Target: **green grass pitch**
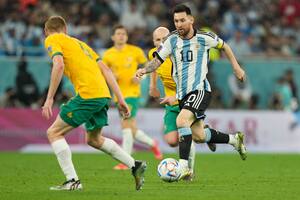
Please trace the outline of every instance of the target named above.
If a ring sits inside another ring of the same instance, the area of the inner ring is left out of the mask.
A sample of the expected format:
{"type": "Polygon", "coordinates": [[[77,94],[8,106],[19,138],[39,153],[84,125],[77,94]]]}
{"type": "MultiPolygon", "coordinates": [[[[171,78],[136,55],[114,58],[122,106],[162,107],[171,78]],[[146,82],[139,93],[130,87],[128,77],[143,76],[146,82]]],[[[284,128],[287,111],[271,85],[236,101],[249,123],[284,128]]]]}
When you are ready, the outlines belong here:
{"type": "MultiPolygon", "coordinates": [[[[115,171],[111,169],[117,162],[112,159],[108,156],[103,154],[74,154],[73,159],[75,166],[80,177],[84,188],[82,191],[49,191],[48,187],[64,182],[64,177],[53,154],[30,154],[8,153],[0,153],[0,200],[42,200],[46,199],[53,200],[88,200],[97,199],[107,200],[111,199],[124,200],[133,200],[137,199],[150,200],[166,199],[175,200],[197,200],[201,199],[210,200],[244,200],[248,199],[273,200],[300,199],[300,155],[296,154],[250,154],[245,162],[240,160],[238,154],[197,154],[196,163],[196,179],[192,182],[184,182],[166,183],[160,180],[157,175],[156,169],[158,161],[154,160],[153,155],[149,153],[138,153],[133,155],[138,159],[143,159],[147,161],[148,165],[145,185],[141,191],[135,191],[134,181],[129,171],[115,171]]],[[[177,158],[177,155],[169,155],[164,156],[177,158]]]]}

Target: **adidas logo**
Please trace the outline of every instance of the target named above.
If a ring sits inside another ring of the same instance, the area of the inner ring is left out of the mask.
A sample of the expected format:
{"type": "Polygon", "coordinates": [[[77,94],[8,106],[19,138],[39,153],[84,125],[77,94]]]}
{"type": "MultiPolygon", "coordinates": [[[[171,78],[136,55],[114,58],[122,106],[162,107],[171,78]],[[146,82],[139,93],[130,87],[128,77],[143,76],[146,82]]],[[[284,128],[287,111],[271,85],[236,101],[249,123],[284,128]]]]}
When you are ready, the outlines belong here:
{"type": "Polygon", "coordinates": [[[184,141],[184,137],[182,136],[179,137],[179,142],[183,142],[184,141]]]}

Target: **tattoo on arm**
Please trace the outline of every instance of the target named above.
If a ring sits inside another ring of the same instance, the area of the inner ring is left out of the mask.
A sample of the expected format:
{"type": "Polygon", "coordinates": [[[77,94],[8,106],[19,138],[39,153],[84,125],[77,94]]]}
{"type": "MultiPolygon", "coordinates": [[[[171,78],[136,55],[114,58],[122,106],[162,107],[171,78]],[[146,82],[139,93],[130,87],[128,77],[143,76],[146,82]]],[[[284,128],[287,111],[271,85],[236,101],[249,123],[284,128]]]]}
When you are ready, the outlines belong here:
{"type": "Polygon", "coordinates": [[[157,58],[152,59],[149,63],[148,61],[145,65],[146,73],[149,73],[154,71],[161,65],[161,61],[157,58]]]}

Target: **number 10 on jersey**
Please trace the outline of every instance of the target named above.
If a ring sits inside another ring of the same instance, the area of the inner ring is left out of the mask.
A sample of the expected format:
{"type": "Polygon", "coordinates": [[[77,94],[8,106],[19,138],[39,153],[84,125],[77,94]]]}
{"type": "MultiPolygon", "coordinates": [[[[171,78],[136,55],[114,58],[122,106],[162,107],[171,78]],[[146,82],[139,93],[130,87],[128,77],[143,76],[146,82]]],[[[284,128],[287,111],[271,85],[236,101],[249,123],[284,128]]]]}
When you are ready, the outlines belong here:
{"type": "Polygon", "coordinates": [[[180,52],[181,56],[181,61],[184,62],[189,62],[193,61],[193,51],[189,50],[187,51],[183,51],[183,50],[180,52]]]}

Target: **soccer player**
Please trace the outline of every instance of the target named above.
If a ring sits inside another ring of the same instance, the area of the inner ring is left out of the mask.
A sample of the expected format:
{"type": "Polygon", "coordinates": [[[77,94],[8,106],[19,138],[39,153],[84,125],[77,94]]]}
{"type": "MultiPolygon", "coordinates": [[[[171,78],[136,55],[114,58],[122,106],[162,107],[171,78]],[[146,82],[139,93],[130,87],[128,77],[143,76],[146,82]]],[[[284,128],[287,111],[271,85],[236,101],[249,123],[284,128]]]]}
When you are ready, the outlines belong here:
{"type": "MultiPolygon", "coordinates": [[[[147,145],[151,148],[154,154],[156,159],[162,159],[162,155],[158,146],[158,143],[147,135],[145,132],[137,128],[136,121],[136,116],[139,104],[140,88],[140,84],[139,79],[135,77],[135,73],[138,68],[138,66],[143,64],[148,61],[142,50],[138,47],[133,45],[127,44],[128,36],[127,30],[124,26],[120,25],[116,25],[113,30],[112,39],[115,45],[103,53],[103,61],[107,66],[111,68],[120,87],[122,93],[125,98],[126,103],[129,105],[131,112],[130,118],[124,119],[121,120],[121,124],[123,136],[122,147],[128,154],[132,154],[133,143],[134,139],[147,145]]],[[[117,170],[122,170],[129,168],[125,165],[121,163],[113,168],[117,170]]]]}
{"type": "Polygon", "coordinates": [[[45,22],[45,46],[53,63],[49,87],[46,100],[42,108],[42,114],[48,120],[52,115],[52,107],[55,94],[64,73],[70,79],[76,91],[76,96],[71,99],[65,104],[61,106],[60,112],[53,124],[47,129],[47,135],[62,170],[67,180],[61,185],[49,188],[52,190],[77,190],[82,189],[82,185],[79,179],[72,162],[71,153],[69,146],[66,141],[64,136],[73,129],[85,123],[87,144],[110,155],[117,160],[123,163],[132,169],[132,174],[135,178],[137,190],[141,189],[144,181],[144,172],[147,164],[143,161],[136,161],[127,153],[114,141],[101,135],[102,127],[107,125],[107,112],[110,99],[110,95],[107,83],[117,97],[119,108],[125,117],[129,117],[130,113],[129,109],[123,97],[112,73],[110,69],[100,60],[98,55],[85,43],[77,39],[67,35],[67,26],[65,20],[60,16],[52,16],[45,22]]]}
{"type": "Polygon", "coordinates": [[[194,20],[189,7],[182,4],[176,6],[173,13],[173,20],[177,31],[172,32],[155,53],[154,59],[147,63],[145,68],[140,69],[136,72],[136,76],[140,78],[145,74],[155,71],[170,55],[173,65],[173,77],[176,83],[176,96],[179,101],[179,106],[181,110],[176,120],[176,123],[180,137],[179,142],[179,161],[182,171],[181,179],[191,174],[188,167],[188,160],[192,138],[197,141],[201,142],[220,143],[229,143],[239,152],[241,159],[246,160],[246,149],[244,143],[244,133],[238,132],[234,135],[223,133],[211,128],[204,129],[204,119],[206,116],[204,113],[208,106],[211,98],[211,89],[208,81],[206,78],[207,70],[207,63],[209,59],[208,54],[210,48],[223,49],[231,64],[236,77],[241,81],[245,80],[245,73],[238,63],[230,47],[221,39],[216,35],[210,32],[199,32],[195,30],[193,26],[194,20]],[[192,132],[193,126],[198,126],[198,131],[192,132]]]}
{"type": "MultiPolygon", "coordinates": [[[[165,62],[161,64],[161,66],[155,71],[151,73],[150,86],[149,95],[156,98],[160,98],[160,93],[157,87],[157,82],[158,76],[162,81],[164,88],[165,96],[161,101],[168,103],[168,99],[176,96],[176,84],[173,79],[172,74],[172,63],[170,58],[166,58],[165,62]]],[[[165,105],[164,126],[164,134],[163,138],[172,148],[178,146],[178,138],[179,140],[178,133],[176,123],[176,119],[180,111],[177,99],[175,102],[170,102],[170,105],[165,105]]],[[[148,54],[149,60],[152,60],[155,52],[160,45],[163,41],[170,33],[168,29],[164,27],[159,27],[154,30],[153,35],[153,42],[155,47],[150,50],[148,54]]],[[[195,147],[192,141],[189,157],[189,167],[192,173],[194,172],[195,152],[195,147]]],[[[212,143],[208,143],[209,149],[212,151],[216,151],[216,145],[212,143]]],[[[190,176],[191,179],[194,176],[190,176]]],[[[196,129],[192,131],[197,131],[196,129]]]]}

